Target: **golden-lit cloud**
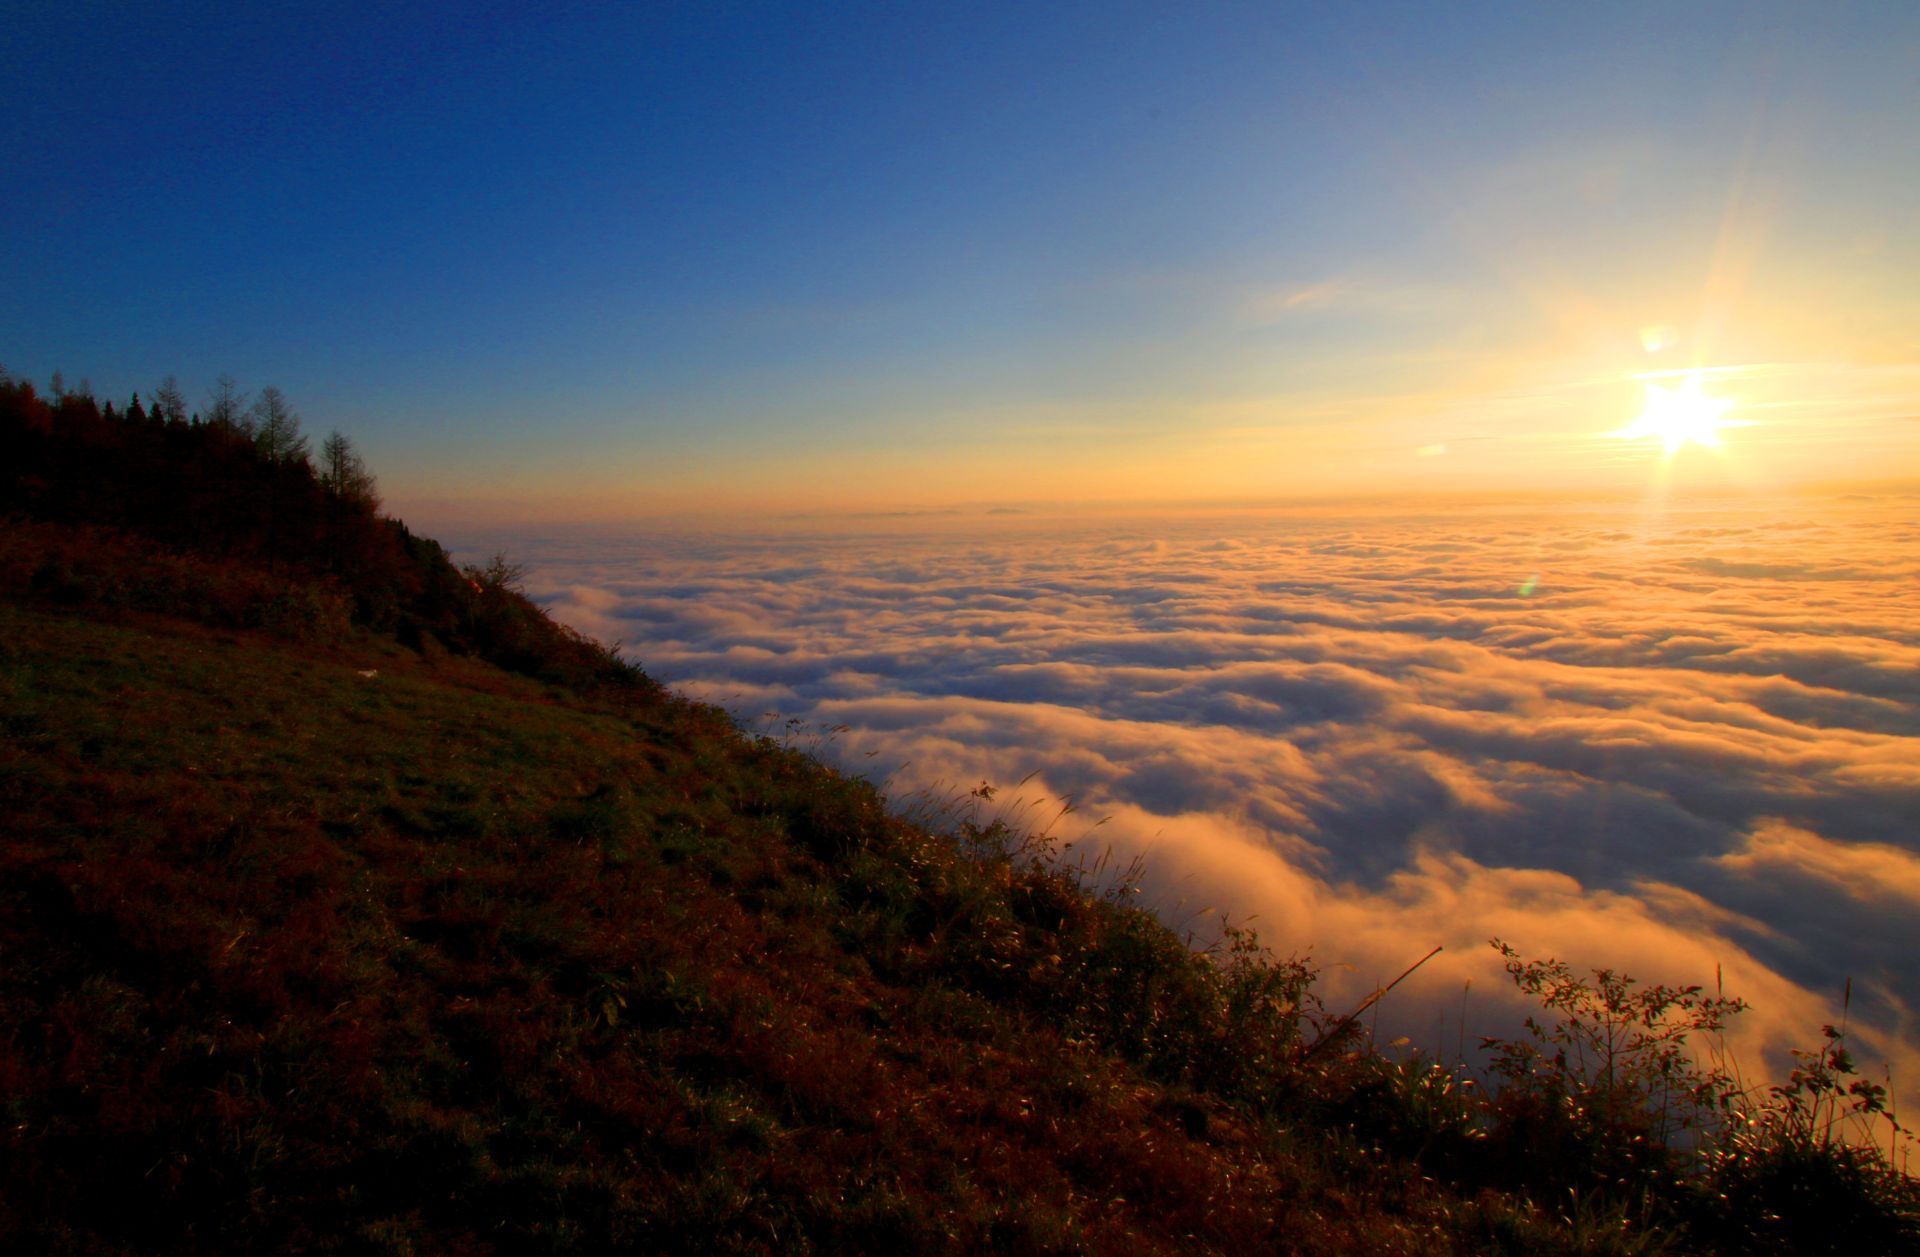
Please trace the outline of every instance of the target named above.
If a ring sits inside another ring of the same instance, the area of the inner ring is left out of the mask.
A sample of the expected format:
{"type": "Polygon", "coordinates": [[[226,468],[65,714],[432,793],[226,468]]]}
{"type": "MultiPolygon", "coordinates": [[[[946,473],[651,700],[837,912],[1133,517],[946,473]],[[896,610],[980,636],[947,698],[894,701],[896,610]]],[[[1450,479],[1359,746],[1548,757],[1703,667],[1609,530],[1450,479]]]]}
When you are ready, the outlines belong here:
{"type": "Polygon", "coordinates": [[[1837,843],[1808,830],[1772,818],[1755,827],[1740,850],[1718,857],[1719,865],[1747,877],[1817,879],[1857,900],[1884,903],[1902,912],[1920,914],[1920,853],[1883,843],[1837,843]]]}
{"type": "Polygon", "coordinates": [[[1334,999],[1354,998],[1437,943],[1447,948],[1381,1015],[1420,1038],[1457,1036],[1461,986],[1471,982],[1470,1029],[1487,1033],[1517,1012],[1486,938],[1655,981],[1725,981],[1755,1005],[1731,1042],[1757,1076],[1838,1016],[1837,990],[1851,974],[1859,1042],[1920,1081],[1906,995],[1920,986],[1912,819],[1920,813],[1920,612],[1895,594],[1920,579],[1913,502],[1831,499],[1701,507],[1459,511],[1347,517],[1335,512],[1073,517],[958,515],[783,538],[679,534],[554,554],[539,570],[555,612],[584,630],[637,643],[655,674],[745,714],[774,711],[845,729],[830,750],[904,795],[990,780],[1078,807],[1057,829],[1120,863],[1143,857],[1150,899],[1183,929],[1251,916],[1270,943],[1317,957],[1334,999]]]}

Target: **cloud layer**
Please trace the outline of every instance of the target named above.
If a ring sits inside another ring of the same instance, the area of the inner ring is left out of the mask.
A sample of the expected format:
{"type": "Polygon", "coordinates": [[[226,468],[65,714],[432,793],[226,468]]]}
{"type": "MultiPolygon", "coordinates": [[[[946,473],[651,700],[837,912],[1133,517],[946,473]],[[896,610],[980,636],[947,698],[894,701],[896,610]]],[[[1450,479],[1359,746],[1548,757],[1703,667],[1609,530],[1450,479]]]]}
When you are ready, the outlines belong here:
{"type": "Polygon", "coordinates": [[[845,726],[831,753],[880,777],[895,794],[1033,777],[1024,792],[1077,805],[1056,832],[1147,859],[1147,891],[1172,921],[1204,930],[1214,911],[1249,918],[1279,951],[1311,951],[1338,998],[1366,990],[1439,942],[1448,947],[1393,1014],[1418,1039],[1456,1041],[1465,984],[1467,1039],[1512,1012],[1486,938],[1655,980],[1726,983],[1755,1004],[1738,1037],[1748,1071],[1815,1037],[1849,976],[1861,1042],[1892,1061],[1903,1093],[1920,1074],[1920,535],[1914,502],[1810,501],[1690,510],[1436,513],[1367,519],[1275,514],[1044,523],[997,516],[921,528],[783,536],[575,536],[515,543],[553,612],[585,632],[626,642],[653,675],[736,710],[845,726]]]}

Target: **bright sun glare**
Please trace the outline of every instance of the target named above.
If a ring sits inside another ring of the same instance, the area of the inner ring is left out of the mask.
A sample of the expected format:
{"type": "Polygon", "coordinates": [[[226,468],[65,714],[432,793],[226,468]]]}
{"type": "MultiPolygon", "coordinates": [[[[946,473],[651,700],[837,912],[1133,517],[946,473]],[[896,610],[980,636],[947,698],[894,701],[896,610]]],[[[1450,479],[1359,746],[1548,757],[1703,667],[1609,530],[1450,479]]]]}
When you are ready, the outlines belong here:
{"type": "Polygon", "coordinates": [[[1731,425],[1722,418],[1732,402],[1705,393],[1698,374],[1688,374],[1677,387],[1648,380],[1644,382],[1645,398],[1643,410],[1632,424],[1614,434],[1624,439],[1656,439],[1662,442],[1668,455],[1673,455],[1690,442],[1706,448],[1717,448],[1720,444],[1720,432],[1731,425]]]}

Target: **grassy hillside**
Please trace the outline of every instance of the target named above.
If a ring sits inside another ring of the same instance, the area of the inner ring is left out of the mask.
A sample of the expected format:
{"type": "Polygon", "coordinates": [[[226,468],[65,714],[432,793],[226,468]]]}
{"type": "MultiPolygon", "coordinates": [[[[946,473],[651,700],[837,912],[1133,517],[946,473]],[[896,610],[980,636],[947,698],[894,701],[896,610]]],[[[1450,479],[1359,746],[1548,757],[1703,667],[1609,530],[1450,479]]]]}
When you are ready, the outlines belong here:
{"type": "Polygon", "coordinates": [[[751,1250],[1007,1247],[1023,1251],[1418,1250],[1450,1217],[1411,1174],[1334,1178],[1210,1096],[1156,1083],[1101,1042],[1121,1034],[1153,1048],[1155,1011],[1216,993],[1124,990],[1129,952],[1176,946],[1136,915],[1079,896],[1059,877],[980,858],[888,820],[870,793],[777,746],[743,740],[717,712],[662,697],[626,706],[558,701],[540,686],[464,659],[431,660],[375,638],[321,648],[135,614],[102,620],[17,604],[0,606],[0,804],[11,818],[0,860],[0,1094],[5,1094],[4,1229],[29,1249],[169,1251],[250,1245],[596,1249],[606,1242],[751,1250]]]}
{"type": "MultiPolygon", "coordinates": [[[[1920,1220],[1912,1182],[1831,1138],[1836,1119],[1872,1109],[1835,1036],[1774,1096],[1740,1097],[1656,1050],[1590,1078],[1533,1043],[1497,1045],[1506,1087],[1494,1098],[1447,1070],[1378,1053],[1315,1003],[1309,966],[1271,956],[1245,934],[1202,956],[1119,893],[1094,894],[1043,845],[956,813],[941,834],[906,822],[871,788],[659,688],[619,657],[552,624],[514,590],[509,566],[457,571],[437,546],[230,433],[45,406],[0,378],[0,447],[25,454],[0,490],[0,1008],[0,1250],[25,1252],[540,1251],[1167,1253],[1916,1252],[1920,1220]],[[224,479],[182,467],[192,493],[266,481],[246,517],[272,534],[182,526],[133,454],[170,443],[216,451],[224,479]],[[1721,1116],[1705,1142],[1654,1123],[1689,1086],[1721,1116]],[[140,495],[63,490],[113,465],[140,479],[140,495]]],[[[1549,1034],[1653,1028],[1655,1049],[1733,1010],[1515,960],[1515,977],[1554,1005],[1549,1034]]]]}

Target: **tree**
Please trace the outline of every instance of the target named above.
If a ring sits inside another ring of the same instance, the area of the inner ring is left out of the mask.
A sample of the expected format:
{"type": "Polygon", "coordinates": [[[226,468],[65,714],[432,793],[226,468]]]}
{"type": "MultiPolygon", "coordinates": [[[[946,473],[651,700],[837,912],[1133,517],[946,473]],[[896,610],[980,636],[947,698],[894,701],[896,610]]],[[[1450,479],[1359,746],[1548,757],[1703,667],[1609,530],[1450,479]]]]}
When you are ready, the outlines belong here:
{"type": "Polygon", "coordinates": [[[336,430],[322,444],[320,478],[323,485],[344,498],[377,506],[375,477],[369,472],[351,440],[336,430]]]}
{"type": "Polygon", "coordinates": [[[184,423],[187,415],[184,399],[174,375],[168,375],[153,393],[153,403],[151,414],[170,424],[184,423]]]}
{"type": "Polygon", "coordinates": [[[524,565],[510,560],[505,551],[496,551],[484,566],[468,565],[463,569],[468,578],[483,592],[523,594],[524,565]]]}
{"type": "Polygon", "coordinates": [[[310,453],[308,440],[300,433],[300,420],[277,387],[266,386],[250,409],[248,428],[260,453],[275,464],[292,464],[306,459],[310,453]]]}
{"type": "Polygon", "coordinates": [[[246,413],[247,397],[239,392],[232,376],[222,373],[209,397],[205,417],[208,424],[252,436],[251,423],[246,413]]]}

